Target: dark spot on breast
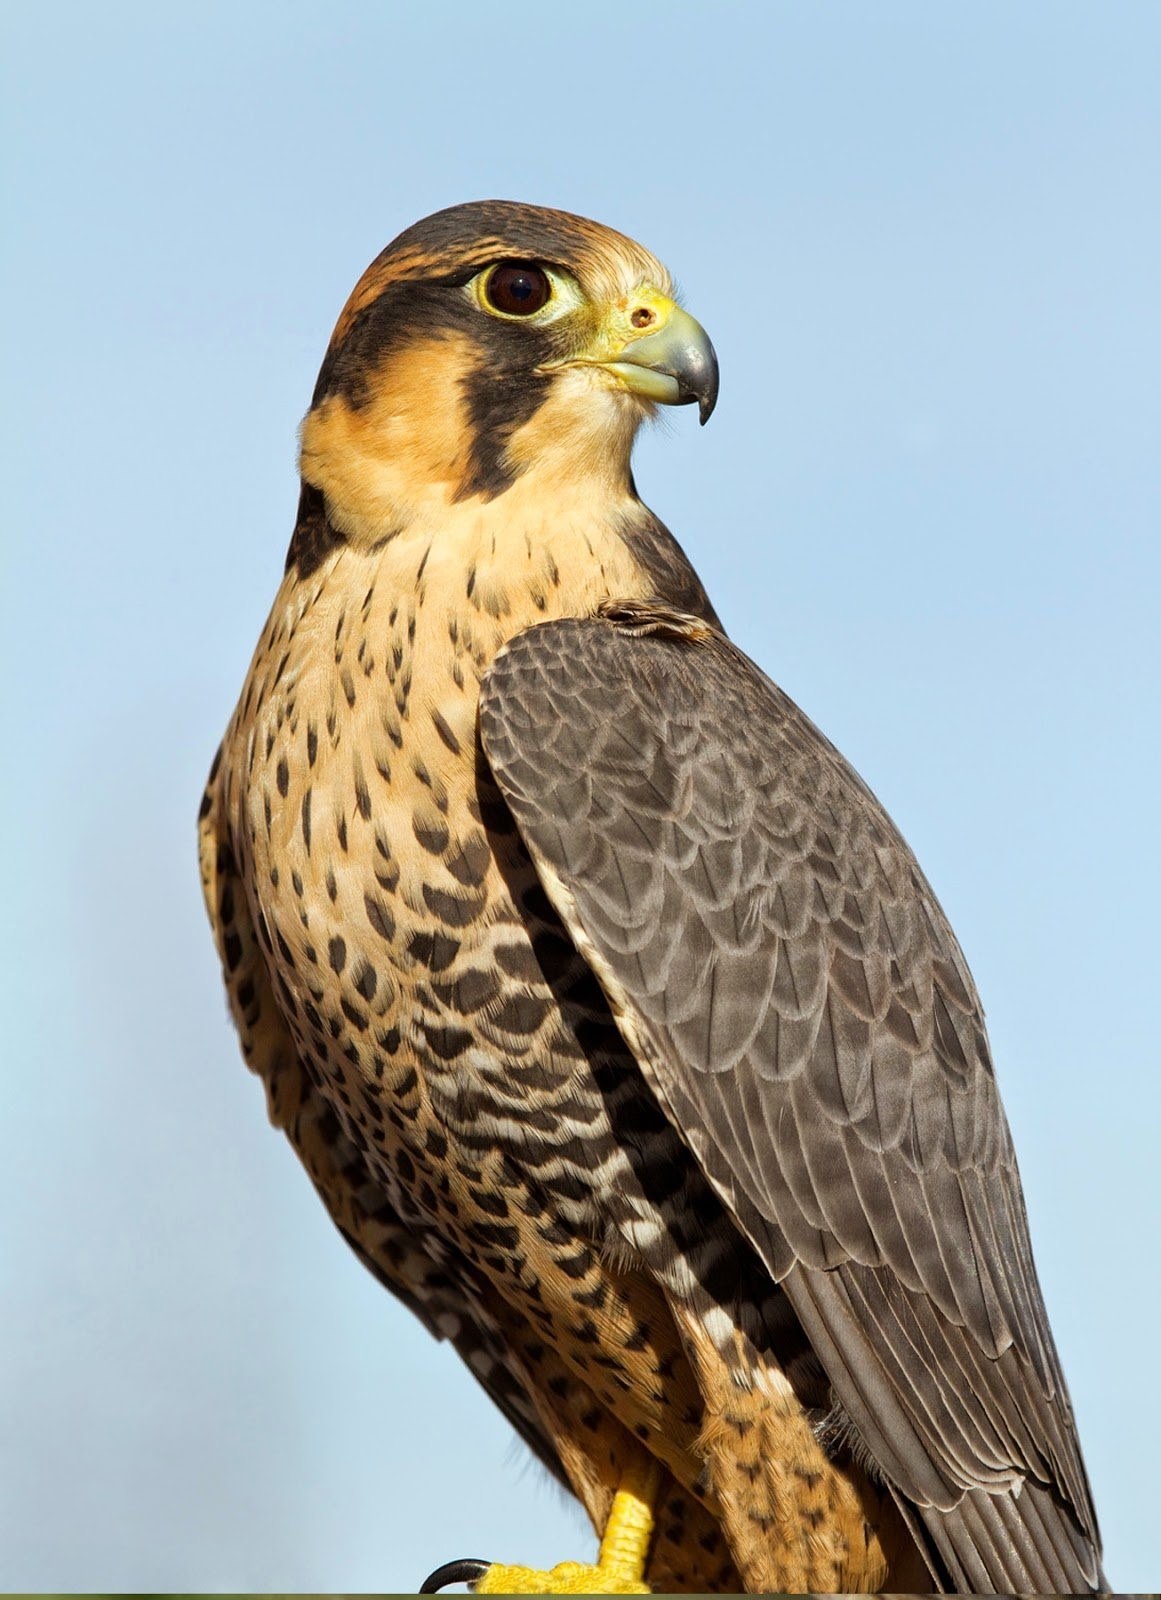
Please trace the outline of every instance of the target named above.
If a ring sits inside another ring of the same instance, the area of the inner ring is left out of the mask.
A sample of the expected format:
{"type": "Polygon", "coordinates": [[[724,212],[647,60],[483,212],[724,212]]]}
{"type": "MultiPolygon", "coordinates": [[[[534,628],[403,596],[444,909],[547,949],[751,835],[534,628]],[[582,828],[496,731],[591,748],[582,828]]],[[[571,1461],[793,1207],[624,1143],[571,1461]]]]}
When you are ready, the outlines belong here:
{"type": "Polygon", "coordinates": [[[447,848],[449,838],[448,828],[441,822],[430,822],[413,815],[412,826],[416,841],[432,855],[441,856],[447,848]]]}
{"type": "Polygon", "coordinates": [[[441,1024],[427,1023],[425,1027],[425,1035],[429,1049],[442,1060],[451,1062],[463,1054],[473,1043],[473,1035],[465,1030],[449,1024],[441,1024]]]}
{"type": "Polygon", "coordinates": [[[279,793],[285,798],[288,794],[289,782],[289,769],[285,757],[279,759],[276,768],[276,782],[279,793]]]}
{"type": "MultiPolygon", "coordinates": [[[[559,1085],[559,1066],[554,1063],[551,1068],[533,1055],[521,1061],[514,1050],[504,1070],[506,1086],[525,1088],[537,1094],[546,1089],[556,1089],[559,1085]]],[[[536,1126],[554,1133],[558,1127],[559,1113],[555,1112],[546,1115],[544,1121],[536,1123],[537,1109],[526,1104],[521,1106],[521,1120],[530,1128],[536,1126]]]]}
{"type": "Polygon", "coordinates": [[[509,1207],[503,1195],[489,1190],[473,1189],[472,1194],[473,1203],[482,1211],[490,1215],[501,1218],[506,1218],[509,1213],[509,1207]]]}
{"type": "Polygon", "coordinates": [[[462,898],[424,884],[423,897],[428,908],[444,925],[452,927],[467,927],[479,916],[483,904],[482,897],[462,898]]]}
{"type": "Polygon", "coordinates": [[[459,952],[460,946],[458,941],[439,933],[425,933],[412,934],[408,943],[408,953],[417,962],[435,973],[446,970],[459,952]]]}
{"type": "Polygon", "coordinates": [[[450,874],[465,887],[477,887],[484,881],[491,856],[486,839],[480,834],[474,833],[446,856],[445,864],[450,874]]]}
{"type": "Polygon", "coordinates": [[[438,709],[433,709],[431,713],[431,720],[441,740],[453,755],[458,755],[462,752],[460,742],[454,731],[447,722],[438,709]]]}
{"type": "Polygon", "coordinates": [[[497,996],[497,986],[495,974],[474,969],[470,969],[458,975],[450,982],[433,982],[432,989],[435,997],[439,1002],[463,1015],[473,1015],[497,996]]]}
{"type": "MultiPolygon", "coordinates": [[[[517,1246],[519,1239],[518,1231],[514,1226],[480,1220],[475,1220],[468,1224],[466,1232],[473,1242],[485,1246],[497,1246],[504,1251],[513,1251],[517,1246]]],[[[504,1263],[505,1271],[509,1263],[504,1263]]]]}
{"type": "Polygon", "coordinates": [[[364,895],[364,902],[366,913],[371,926],[388,943],[393,942],[396,929],[395,918],[389,907],[379,900],[368,895],[364,895]]]}
{"type": "MultiPolygon", "coordinates": [[[[571,1256],[557,1257],[555,1264],[559,1270],[572,1279],[578,1279],[584,1276],[592,1262],[592,1256],[587,1248],[583,1247],[571,1256]]],[[[595,1326],[586,1319],[586,1326],[591,1327],[595,1326]]]]}
{"type": "Polygon", "coordinates": [[[527,1036],[537,1032],[542,1025],[548,1012],[548,1002],[535,995],[511,995],[490,1019],[495,1027],[505,1032],[527,1036]]]}
{"type": "Polygon", "coordinates": [[[377,987],[377,975],[373,967],[363,959],[355,970],[354,981],[356,990],[368,1003],[374,998],[377,987]]]}
{"type": "Polygon", "coordinates": [[[346,947],[344,939],[339,935],[330,940],[328,951],[328,956],[331,967],[338,974],[343,971],[346,961],[346,947]]]}
{"type": "Polygon", "coordinates": [[[354,1005],[344,996],[340,1002],[340,1006],[343,1014],[352,1025],[361,1031],[365,1031],[368,1026],[368,1017],[365,1013],[354,1005]]]}
{"type": "Polygon", "coordinates": [[[537,1231],[542,1240],[551,1245],[558,1245],[562,1246],[572,1243],[575,1238],[575,1230],[558,1217],[553,1217],[538,1227],[537,1231]]]}
{"type": "Polygon", "coordinates": [[[305,847],[308,854],[310,853],[311,843],[311,809],[312,791],[308,788],[303,797],[301,808],[301,814],[302,834],[305,847]]]}
{"type": "Polygon", "coordinates": [[[504,973],[524,983],[533,984],[540,982],[543,977],[547,977],[528,944],[521,942],[515,944],[497,946],[495,950],[496,963],[504,973]]]}

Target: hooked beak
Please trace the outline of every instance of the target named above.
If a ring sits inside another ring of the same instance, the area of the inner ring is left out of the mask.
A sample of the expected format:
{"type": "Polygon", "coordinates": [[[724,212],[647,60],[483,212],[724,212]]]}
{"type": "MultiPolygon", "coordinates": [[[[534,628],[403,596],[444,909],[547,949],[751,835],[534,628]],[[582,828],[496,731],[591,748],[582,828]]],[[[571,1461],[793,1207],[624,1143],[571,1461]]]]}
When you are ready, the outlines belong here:
{"type": "Polygon", "coordinates": [[[667,296],[649,286],[630,297],[626,319],[630,329],[644,328],[639,336],[630,336],[595,363],[617,376],[626,389],[658,403],[676,405],[698,402],[700,423],[705,424],[717,403],[719,372],[715,351],[703,326],[667,296]]]}

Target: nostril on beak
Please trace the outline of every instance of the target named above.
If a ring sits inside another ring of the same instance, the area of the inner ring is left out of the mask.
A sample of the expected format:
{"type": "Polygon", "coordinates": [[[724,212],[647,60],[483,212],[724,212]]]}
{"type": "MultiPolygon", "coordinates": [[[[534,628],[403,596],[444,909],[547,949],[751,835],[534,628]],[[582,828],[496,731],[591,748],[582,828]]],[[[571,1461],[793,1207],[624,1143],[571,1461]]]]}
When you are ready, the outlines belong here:
{"type": "Polygon", "coordinates": [[[655,313],[646,306],[638,306],[631,314],[630,321],[635,328],[642,329],[651,325],[655,319],[655,313]]]}

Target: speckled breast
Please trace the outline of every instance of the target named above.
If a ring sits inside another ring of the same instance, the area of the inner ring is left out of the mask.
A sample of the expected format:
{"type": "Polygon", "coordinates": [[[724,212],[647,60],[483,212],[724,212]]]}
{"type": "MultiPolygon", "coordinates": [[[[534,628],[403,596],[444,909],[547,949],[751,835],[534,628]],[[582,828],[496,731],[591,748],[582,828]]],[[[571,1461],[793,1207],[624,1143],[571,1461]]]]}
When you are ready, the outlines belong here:
{"type": "MultiPolygon", "coordinates": [[[[609,1123],[623,1079],[624,1098],[641,1098],[639,1082],[592,975],[560,928],[477,747],[479,679],[503,641],[526,625],[642,587],[635,563],[618,540],[596,564],[588,534],[574,567],[586,574],[585,587],[567,584],[568,545],[513,538],[505,550],[493,535],[472,561],[461,548],[411,538],[375,556],[341,553],[366,567],[366,584],[328,582],[326,570],[277,605],[264,644],[265,672],[252,674],[247,793],[242,798],[256,915],[278,950],[278,996],[306,1068],[405,1215],[415,1207],[454,1231],[457,1218],[477,1237],[488,1234],[489,1195],[524,1174],[581,1218],[594,1188],[617,1183],[604,1164],[624,1165],[609,1123]]],[[[676,1139],[653,1110],[666,1146],[676,1139]]],[[[493,1227],[491,1235],[511,1244],[510,1232],[493,1227]]]]}

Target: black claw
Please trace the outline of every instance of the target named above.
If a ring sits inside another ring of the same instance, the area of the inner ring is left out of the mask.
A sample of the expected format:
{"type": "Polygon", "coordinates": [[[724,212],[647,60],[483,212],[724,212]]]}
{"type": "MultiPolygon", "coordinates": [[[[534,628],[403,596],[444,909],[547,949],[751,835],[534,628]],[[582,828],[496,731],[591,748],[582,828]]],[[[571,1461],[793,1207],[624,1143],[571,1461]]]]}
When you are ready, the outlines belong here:
{"type": "Polygon", "coordinates": [[[435,1594],[453,1583],[471,1583],[480,1579],[492,1563],[476,1558],[462,1558],[447,1563],[439,1567],[426,1578],[418,1590],[419,1594],[435,1594]]]}

